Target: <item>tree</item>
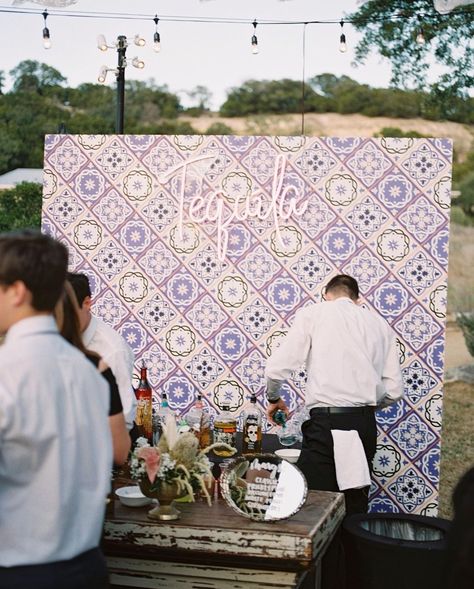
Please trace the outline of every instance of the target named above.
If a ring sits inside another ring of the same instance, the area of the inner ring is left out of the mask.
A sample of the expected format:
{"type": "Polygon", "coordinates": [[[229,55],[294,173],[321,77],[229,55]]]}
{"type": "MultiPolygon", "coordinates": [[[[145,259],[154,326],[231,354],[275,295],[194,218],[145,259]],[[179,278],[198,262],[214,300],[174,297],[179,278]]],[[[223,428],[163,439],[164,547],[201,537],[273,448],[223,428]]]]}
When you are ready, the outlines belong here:
{"type": "Polygon", "coordinates": [[[0,191],[0,232],[9,231],[18,229],[29,228],[39,229],[41,225],[42,185],[37,183],[23,182],[14,187],[14,188],[0,191]]]}
{"type": "MultiPolygon", "coordinates": [[[[244,116],[248,114],[287,113],[300,113],[302,108],[302,85],[300,81],[288,79],[281,80],[248,80],[240,87],[234,88],[228,93],[227,98],[220,110],[220,114],[224,116],[244,116]]],[[[307,111],[315,110],[314,103],[316,96],[314,91],[309,85],[305,83],[305,100],[307,104],[307,111]]]]}
{"type": "Polygon", "coordinates": [[[66,78],[56,69],[46,64],[31,60],[26,60],[21,62],[9,72],[14,79],[13,92],[25,91],[29,92],[33,91],[42,94],[46,88],[50,87],[60,86],[66,82],[66,78]]]}
{"type": "Polygon", "coordinates": [[[195,88],[187,92],[187,94],[191,100],[198,102],[192,109],[198,111],[202,113],[210,110],[210,102],[212,98],[212,94],[206,86],[201,85],[197,85],[195,88]]]}
{"type": "Polygon", "coordinates": [[[434,9],[433,0],[368,0],[349,19],[355,28],[364,34],[355,51],[355,63],[363,64],[371,50],[375,50],[392,63],[392,83],[396,86],[410,86],[427,89],[426,76],[433,60],[445,67],[431,87],[432,92],[438,102],[448,106],[453,97],[466,97],[468,89],[472,88],[474,83],[474,47],[471,42],[474,32],[474,6],[460,7],[443,16],[434,9]],[[425,43],[417,43],[416,38],[421,31],[425,43]]]}

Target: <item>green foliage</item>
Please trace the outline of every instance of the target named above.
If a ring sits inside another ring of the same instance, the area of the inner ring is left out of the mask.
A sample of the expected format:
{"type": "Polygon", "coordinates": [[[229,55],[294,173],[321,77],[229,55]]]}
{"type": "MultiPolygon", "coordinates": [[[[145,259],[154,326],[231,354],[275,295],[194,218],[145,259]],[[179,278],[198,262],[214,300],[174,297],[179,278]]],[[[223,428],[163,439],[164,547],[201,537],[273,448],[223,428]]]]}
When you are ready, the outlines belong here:
{"type": "MultiPolygon", "coordinates": [[[[220,110],[221,116],[245,116],[249,114],[288,113],[294,113],[301,112],[302,106],[302,83],[294,80],[285,79],[281,80],[248,80],[240,87],[234,88],[228,93],[227,98],[220,110]]],[[[306,83],[305,90],[306,111],[314,111],[317,100],[316,92],[306,83]]]]}
{"type": "Polygon", "coordinates": [[[400,129],[396,127],[384,127],[379,132],[374,134],[374,137],[383,137],[406,138],[420,138],[425,137],[416,131],[411,130],[405,132],[400,129]]]}
{"type": "MultiPolygon", "coordinates": [[[[467,216],[461,207],[454,204],[451,208],[450,215],[450,219],[451,223],[458,225],[465,226],[474,226],[474,218],[467,216]]],[[[457,203],[458,199],[457,198],[455,202],[457,203]]]]}
{"type": "MultiPolygon", "coordinates": [[[[365,84],[360,84],[347,76],[338,77],[333,74],[326,73],[311,78],[305,86],[305,95],[304,108],[305,112],[336,112],[342,114],[358,113],[368,116],[383,116],[401,118],[423,117],[433,119],[442,118],[464,122],[474,122],[474,98],[454,96],[449,100],[449,107],[439,101],[439,97],[429,95],[420,91],[391,88],[373,88],[365,84]]],[[[261,81],[253,80],[246,81],[242,86],[231,90],[220,110],[222,116],[246,116],[250,114],[299,113],[302,109],[302,86],[300,81],[284,79],[271,81],[265,80],[261,81]]]]}
{"type": "Polygon", "coordinates": [[[474,356],[474,313],[458,313],[456,317],[456,321],[461,328],[465,339],[467,349],[472,356],[474,356]]]}
{"type": "Polygon", "coordinates": [[[220,122],[215,122],[209,126],[205,133],[207,135],[230,135],[234,134],[234,132],[229,126],[224,123],[220,122]]]}
{"type": "Polygon", "coordinates": [[[467,217],[474,219],[474,170],[470,174],[466,175],[463,179],[459,184],[460,196],[456,200],[456,204],[460,206],[467,217]]]}
{"type": "Polygon", "coordinates": [[[427,109],[437,109],[436,118],[442,117],[452,119],[453,111],[458,111],[459,105],[453,103],[453,99],[466,98],[468,89],[474,86],[474,47],[471,42],[474,32],[474,7],[458,7],[447,15],[441,15],[434,9],[433,0],[398,0],[392,3],[385,0],[368,0],[350,18],[352,25],[364,35],[355,50],[355,62],[363,64],[373,49],[392,63],[392,83],[396,86],[405,87],[410,84],[418,88],[426,88],[426,75],[433,72],[432,64],[433,60],[442,67],[437,79],[431,87],[432,100],[427,109]],[[421,45],[414,40],[422,26],[425,43],[421,45]]]}
{"type": "Polygon", "coordinates": [[[467,155],[465,159],[462,163],[455,161],[453,164],[453,182],[456,188],[458,187],[458,183],[462,181],[465,177],[474,171],[474,145],[473,145],[467,155]]]}
{"type": "Polygon", "coordinates": [[[37,183],[23,182],[14,187],[14,188],[0,191],[0,232],[10,231],[18,229],[29,228],[39,229],[41,225],[42,185],[37,183]]]}
{"type": "Polygon", "coordinates": [[[9,72],[14,81],[13,88],[13,92],[37,92],[42,95],[47,88],[59,86],[66,82],[66,78],[56,69],[43,63],[31,60],[24,60],[9,72]]]}

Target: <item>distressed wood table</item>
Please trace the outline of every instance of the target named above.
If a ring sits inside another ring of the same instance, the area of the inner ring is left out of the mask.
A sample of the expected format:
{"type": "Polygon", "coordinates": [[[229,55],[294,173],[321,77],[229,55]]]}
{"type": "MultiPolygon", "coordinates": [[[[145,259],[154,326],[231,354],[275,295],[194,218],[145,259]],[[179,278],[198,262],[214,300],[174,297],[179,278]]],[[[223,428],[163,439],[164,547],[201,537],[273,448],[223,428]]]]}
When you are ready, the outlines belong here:
{"type": "Polygon", "coordinates": [[[203,589],[293,588],[315,589],[320,583],[320,560],[342,521],[344,514],[344,499],[342,494],[322,491],[309,491],[306,503],[298,513],[287,520],[268,523],[252,521],[239,515],[221,499],[209,507],[206,503],[180,504],[181,518],[172,522],[154,521],[147,518],[148,507],[128,508],[115,501],[113,515],[108,515],[105,522],[103,548],[108,562],[112,587],[203,589]]]}

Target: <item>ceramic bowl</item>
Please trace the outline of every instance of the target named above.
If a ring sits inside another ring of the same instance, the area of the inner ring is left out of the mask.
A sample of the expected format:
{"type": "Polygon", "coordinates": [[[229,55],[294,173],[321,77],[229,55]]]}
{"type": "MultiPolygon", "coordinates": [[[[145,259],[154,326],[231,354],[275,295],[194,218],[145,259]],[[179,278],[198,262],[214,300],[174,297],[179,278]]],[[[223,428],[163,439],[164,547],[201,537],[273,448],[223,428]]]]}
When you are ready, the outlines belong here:
{"type": "Polygon", "coordinates": [[[152,501],[152,499],[143,495],[139,487],[140,486],[128,486],[116,489],[115,493],[118,497],[121,503],[126,506],[133,507],[139,507],[150,504],[152,501]]]}
{"type": "Polygon", "coordinates": [[[283,449],[279,449],[274,452],[277,456],[281,458],[286,460],[291,463],[296,463],[299,457],[301,450],[299,449],[292,449],[287,448],[283,449]]]}

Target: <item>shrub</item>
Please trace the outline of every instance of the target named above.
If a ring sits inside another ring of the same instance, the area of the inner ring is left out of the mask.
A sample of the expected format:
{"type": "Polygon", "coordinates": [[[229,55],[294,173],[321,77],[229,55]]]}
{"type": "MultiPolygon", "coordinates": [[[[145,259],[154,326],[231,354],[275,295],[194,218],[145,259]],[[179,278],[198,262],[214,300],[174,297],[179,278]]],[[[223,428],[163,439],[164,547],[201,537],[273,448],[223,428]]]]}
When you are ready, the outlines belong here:
{"type": "Polygon", "coordinates": [[[39,229],[41,225],[42,185],[37,183],[23,182],[13,188],[0,191],[0,232],[29,228],[39,229]]]}
{"type": "Polygon", "coordinates": [[[474,313],[459,313],[456,317],[456,321],[461,328],[464,336],[467,348],[470,354],[474,357],[474,313]]]}

